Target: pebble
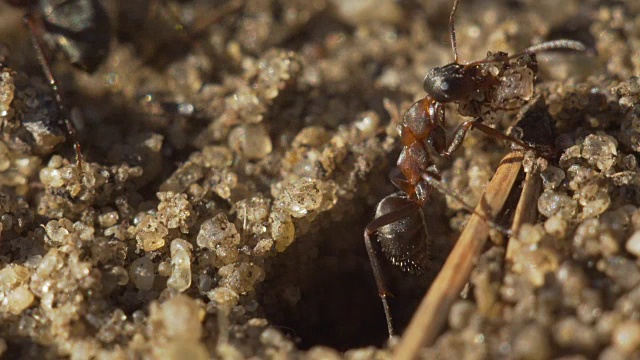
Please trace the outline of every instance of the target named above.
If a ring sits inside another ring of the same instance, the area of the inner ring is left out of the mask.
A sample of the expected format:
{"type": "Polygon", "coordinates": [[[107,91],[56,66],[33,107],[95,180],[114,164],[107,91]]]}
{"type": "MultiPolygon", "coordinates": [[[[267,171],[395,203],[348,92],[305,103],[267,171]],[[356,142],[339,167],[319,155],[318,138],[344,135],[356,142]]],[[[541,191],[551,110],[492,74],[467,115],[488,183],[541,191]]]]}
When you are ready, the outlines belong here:
{"type": "Polygon", "coordinates": [[[628,252],[637,257],[640,257],[640,230],[636,230],[630,237],[625,244],[625,248],[628,252]]]}
{"type": "Polygon", "coordinates": [[[154,268],[154,264],[148,257],[144,256],[137,259],[132,262],[129,268],[129,276],[134,285],[140,290],[144,290],[147,291],[152,289],[153,287],[155,277],[154,268]]]}
{"type": "Polygon", "coordinates": [[[618,324],[614,330],[612,337],[612,342],[619,348],[628,353],[629,353],[637,349],[640,344],[640,322],[632,320],[631,320],[618,324]]]}
{"type": "Polygon", "coordinates": [[[172,270],[171,275],[167,281],[167,286],[179,292],[183,292],[191,286],[192,277],[191,274],[191,260],[190,255],[192,246],[188,241],[181,239],[174,239],[171,243],[170,247],[171,257],[171,264],[172,270]]]}
{"type": "Polygon", "coordinates": [[[537,360],[542,360],[550,358],[552,351],[548,333],[544,327],[538,324],[531,324],[524,327],[516,336],[513,343],[513,352],[516,359],[537,360]]]}

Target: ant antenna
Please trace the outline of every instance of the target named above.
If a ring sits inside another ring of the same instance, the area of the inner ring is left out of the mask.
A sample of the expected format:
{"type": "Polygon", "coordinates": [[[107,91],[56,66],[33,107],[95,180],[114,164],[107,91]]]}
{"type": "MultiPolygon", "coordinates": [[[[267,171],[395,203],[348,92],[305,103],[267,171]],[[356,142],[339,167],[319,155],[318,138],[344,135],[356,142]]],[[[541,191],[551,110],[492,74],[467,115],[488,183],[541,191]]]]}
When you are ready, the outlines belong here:
{"type": "MultiPolygon", "coordinates": [[[[545,42],[531,46],[515,54],[508,56],[506,60],[510,60],[526,54],[531,54],[563,49],[572,50],[583,52],[587,50],[587,47],[581,42],[575,40],[563,39],[554,40],[545,42]]],[[[482,64],[503,62],[506,59],[485,59],[472,62],[463,66],[466,68],[482,64]]]]}
{"type": "Polygon", "coordinates": [[[531,46],[513,55],[509,56],[509,59],[513,59],[525,54],[539,53],[553,50],[564,49],[573,50],[583,52],[587,50],[587,48],[584,44],[580,42],[575,40],[563,39],[554,40],[545,42],[531,46]]]}
{"type": "Polygon", "coordinates": [[[159,11],[162,15],[167,17],[174,24],[171,24],[175,29],[183,41],[193,45],[196,49],[200,50],[200,42],[195,41],[195,37],[193,33],[184,25],[180,17],[168,2],[167,0],[162,0],[158,2],[153,2],[153,11],[159,11]]]}
{"type": "Polygon", "coordinates": [[[55,99],[58,107],[59,115],[63,120],[67,133],[71,138],[74,147],[76,158],[76,165],[79,179],[82,179],[83,165],[83,157],[80,144],[78,141],[75,128],[64,105],[62,95],[57,81],[51,69],[50,63],[44,52],[44,47],[37,33],[39,31],[36,24],[33,15],[29,14],[23,18],[23,21],[29,30],[36,53],[38,59],[45,75],[54,93],[55,99]]]}
{"type": "Polygon", "coordinates": [[[459,0],[455,0],[453,6],[449,21],[450,29],[450,39],[453,51],[454,57],[454,63],[458,63],[458,55],[456,39],[455,26],[455,19],[454,19],[456,11],[458,6],[459,0]]]}
{"type": "Polygon", "coordinates": [[[185,25],[182,21],[181,17],[169,3],[168,0],[162,0],[159,9],[169,20],[173,22],[176,30],[179,31],[184,40],[191,44],[198,49],[201,50],[201,46],[199,42],[195,40],[197,37],[199,32],[201,32],[209,26],[215,23],[225,16],[241,8],[243,4],[243,0],[232,0],[220,6],[214,14],[208,14],[203,21],[203,23],[198,25],[199,29],[193,29],[185,25]]]}

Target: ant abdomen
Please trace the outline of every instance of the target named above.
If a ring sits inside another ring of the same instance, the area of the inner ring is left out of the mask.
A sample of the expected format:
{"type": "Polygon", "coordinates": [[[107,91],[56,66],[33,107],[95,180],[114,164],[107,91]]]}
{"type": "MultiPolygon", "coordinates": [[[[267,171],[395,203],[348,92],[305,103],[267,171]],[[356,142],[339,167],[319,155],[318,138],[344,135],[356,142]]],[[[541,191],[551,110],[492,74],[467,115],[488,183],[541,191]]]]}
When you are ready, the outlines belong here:
{"type": "MultiPolygon", "coordinates": [[[[432,245],[427,233],[422,209],[410,213],[404,218],[381,227],[377,230],[377,234],[376,238],[385,257],[394,265],[399,267],[404,271],[416,275],[423,274],[429,267],[432,245]],[[422,241],[416,241],[416,239],[425,239],[422,241]]],[[[413,204],[412,200],[408,198],[404,192],[396,192],[386,197],[378,203],[375,216],[377,218],[413,204]]]]}

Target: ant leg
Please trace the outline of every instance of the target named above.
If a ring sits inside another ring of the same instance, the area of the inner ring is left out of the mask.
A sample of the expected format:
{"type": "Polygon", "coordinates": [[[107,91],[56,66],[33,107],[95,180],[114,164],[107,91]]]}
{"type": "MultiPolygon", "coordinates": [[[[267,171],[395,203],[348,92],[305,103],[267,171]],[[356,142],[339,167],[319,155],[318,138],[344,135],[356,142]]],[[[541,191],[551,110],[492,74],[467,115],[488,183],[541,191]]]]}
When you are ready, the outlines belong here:
{"type": "Polygon", "coordinates": [[[196,40],[199,33],[203,31],[208,27],[216,23],[225,16],[236,11],[243,6],[243,0],[232,0],[218,7],[214,14],[204,14],[203,19],[193,26],[195,28],[188,28],[182,21],[179,14],[177,14],[174,8],[169,4],[169,0],[155,0],[160,3],[158,10],[171,21],[173,22],[176,29],[180,32],[187,43],[192,44],[197,48],[200,48],[200,44],[196,40]]]}
{"type": "Polygon", "coordinates": [[[476,119],[471,121],[466,121],[459,125],[454,132],[452,141],[447,150],[441,153],[442,156],[449,158],[453,152],[460,147],[469,130],[474,128],[483,132],[487,135],[496,139],[508,141],[528,150],[536,150],[522,141],[521,140],[509,135],[503,133],[484,124],[480,123],[480,119],[476,119]]]}
{"type": "Polygon", "coordinates": [[[455,26],[455,15],[458,6],[459,0],[454,0],[452,11],[450,15],[450,19],[449,23],[450,27],[450,39],[454,55],[454,63],[458,63],[458,56],[456,39],[455,26]]]}
{"type": "Polygon", "coordinates": [[[386,281],[384,276],[383,269],[379,261],[379,249],[374,245],[378,243],[371,238],[379,228],[386,226],[404,218],[419,208],[419,204],[413,202],[391,212],[376,218],[365,227],[364,234],[364,242],[373,272],[379,295],[381,299],[388,328],[389,338],[395,335],[392,318],[388,302],[387,297],[391,295],[387,288],[386,281]]]}
{"type": "Polygon", "coordinates": [[[172,24],[178,32],[183,39],[185,41],[189,44],[193,44],[193,46],[199,47],[199,45],[194,39],[194,37],[190,30],[183,24],[179,16],[171,6],[168,2],[168,0],[158,0],[152,2],[152,6],[154,7],[153,12],[159,11],[162,15],[168,18],[174,24],[172,24]]]}
{"type": "Polygon", "coordinates": [[[510,111],[514,111],[521,110],[522,108],[522,106],[505,107],[506,106],[494,106],[496,107],[492,107],[492,109],[497,110],[510,111]]]}
{"type": "Polygon", "coordinates": [[[38,60],[49,83],[53,91],[58,108],[60,117],[62,117],[66,130],[73,143],[76,157],[76,165],[79,178],[82,174],[83,162],[83,157],[80,144],[77,138],[75,128],[68,115],[68,113],[64,105],[60,89],[57,81],[53,73],[49,62],[44,53],[44,45],[39,34],[40,30],[33,17],[30,13],[23,17],[23,21],[29,30],[38,60]]]}
{"type": "Polygon", "coordinates": [[[451,154],[460,147],[469,130],[473,127],[473,123],[477,121],[475,120],[473,121],[466,121],[460,124],[455,130],[453,134],[453,138],[447,150],[441,153],[440,155],[450,159],[451,154]]]}
{"type": "Polygon", "coordinates": [[[439,191],[444,194],[449,196],[453,198],[461,204],[464,209],[477,216],[491,226],[510,238],[513,234],[511,230],[500,225],[496,223],[485,215],[477,211],[471,206],[464,202],[464,201],[460,196],[450,189],[440,180],[433,174],[427,172],[421,174],[422,179],[431,186],[439,191]]]}
{"type": "Polygon", "coordinates": [[[231,14],[239,10],[244,6],[245,0],[231,0],[218,7],[213,14],[207,14],[198,19],[191,30],[193,34],[197,34],[202,32],[212,25],[216,23],[226,16],[231,14]]]}
{"type": "Polygon", "coordinates": [[[505,134],[495,129],[481,123],[477,122],[473,126],[473,127],[483,132],[487,135],[494,138],[501,140],[507,141],[515,144],[525,149],[530,150],[535,150],[534,148],[528,145],[521,140],[513,136],[505,134]]]}

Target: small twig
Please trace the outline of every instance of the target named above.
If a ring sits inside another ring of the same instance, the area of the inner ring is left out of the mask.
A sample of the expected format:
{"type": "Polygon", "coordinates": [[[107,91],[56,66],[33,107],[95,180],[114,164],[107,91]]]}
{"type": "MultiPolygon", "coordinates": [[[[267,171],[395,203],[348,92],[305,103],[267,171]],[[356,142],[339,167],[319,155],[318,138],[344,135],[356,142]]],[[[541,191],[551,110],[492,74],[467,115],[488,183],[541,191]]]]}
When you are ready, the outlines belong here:
{"type": "MultiPolygon", "coordinates": [[[[521,225],[527,223],[534,223],[537,216],[537,202],[542,190],[542,182],[538,172],[533,171],[527,173],[523,183],[523,187],[515,213],[511,229],[513,234],[518,235],[521,225]]],[[[519,242],[518,238],[511,238],[508,243],[506,251],[506,260],[512,260],[514,252],[519,242]]]]}
{"type": "MultiPolygon", "coordinates": [[[[479,216],[473,214],[440,272],[434,281],[415,314],[394,353],[394,359],[414,359],[422,347],[431,346],[445,324],[451,304],[459,298],[460,293],[467,282],[471,272],[477,261],[488,237],[490,226],[479,216]]],[[[503,159],[493,178],[487,187],[479,204],[476,208],[476,212],[483,214],[485,218],[493,219],[502,209],[521,169],[523,156],[522,152],[515,151],[506,155],[503,159]]]]}

